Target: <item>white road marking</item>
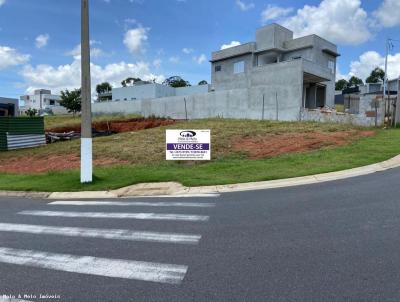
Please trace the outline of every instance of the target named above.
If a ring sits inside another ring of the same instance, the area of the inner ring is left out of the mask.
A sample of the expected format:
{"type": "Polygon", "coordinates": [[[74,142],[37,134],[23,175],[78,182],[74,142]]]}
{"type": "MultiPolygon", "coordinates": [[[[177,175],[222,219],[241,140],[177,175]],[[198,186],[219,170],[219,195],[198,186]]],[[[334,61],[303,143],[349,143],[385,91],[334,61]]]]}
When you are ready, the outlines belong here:
{"type": "Polygon", "coordinates": [[[178,202],[124,202],[102,201],[55,201],[48,204],[51,205],[60,205],[83,206],[137,206],[160,207],[195,207],[204,208],[213,207],[216,205],[213,203],[200,203],[178,202]]]}
{"type": "Polygon", "coordinates": [[[137,241],[154,242],[184,244],[197,244],[202,237],[199,235],[194,235],[171,233],[145,232],[120,229],[102,229],[88,228],[66,227],[58,227],[38,225],[16,224],[0,223],[0,232],[13,232],[22,233],[39,234],[56,235],[72,237],[81,237],[98,238],[120,240],[137,241]]]}
{"type": "Polygon", "coordinates": [[[177,284],[181,283],[185,276],[188,267],[183,265],[176,265],[116,259],[99,258],[88,256],[80,256],[42,252],[29,250],[24,250],[0,247],[0,262],[10,264],[21,265],[39,268],[76,273],[106,277],[119,278],[146,281],[162,283],[177,284]]]}
{"type": "Polygon", "coordinates": [[[158,195],[150,196],[152,195],[146,196],[140,196],[122,197],[123,198],[135,199],[144,198],[196,198],[194,197],[201,198],[215,198],[220,196],[222,194],[216,193],[195,193],[193,194],[189,194],[169,195],[158,195]]]}
{"type": "Polygon", "coordinates": [[[128,219],[151,220],[157,220],[180,221],[208,221],[210,216],[197,215],[175,214],[149,213],[117,213],[95,212],[76,212],[54,211],[22,211],[17,214],[24,215],[56,217],[81,218],[96,218],[119,219],[128,219]]]}

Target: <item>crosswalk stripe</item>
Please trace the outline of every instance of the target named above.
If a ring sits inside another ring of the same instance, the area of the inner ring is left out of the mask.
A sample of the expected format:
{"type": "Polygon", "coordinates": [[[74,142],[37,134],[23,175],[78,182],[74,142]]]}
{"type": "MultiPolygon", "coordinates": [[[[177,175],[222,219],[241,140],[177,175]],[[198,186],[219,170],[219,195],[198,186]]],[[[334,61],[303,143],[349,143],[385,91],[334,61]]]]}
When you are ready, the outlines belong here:
{"type": "Polygon", "coordinates": [[[216,205],[213,203],[198,203],[192,202],[194,203],[184,202],[124,202],[102,201],[55,201],[48,204],[51,205],[60,205],[83,206],[137,206],[160,207],[195,207],[204,208],[213,207],[216,205]]]}
{"type": "Polygon", "coordinates": [[[83,237],[134,241],[156,242],[165,243],[188,244],[197,244],[202,237],[199,235],[194,235],[171,233],[145,232],[120,229],[102,229],[88,228],[66,227],[58,227],[38,225],[16,224],[0,223],[0,232],[11,232],[35,234],[39,234],[56,235],[72,237],[83,237]]]}
{"type": "Polygon", "coordinates": [[[80,218],[97,218],[120,219],[127,219],[150,220],[157,220],[180,221],[208,221],[210,216],[198,215],[174,214],[150,213],[117,213],[95,212],[76,212],[54,211],[22,211],[17,214],[24,215],[38,216],[57,217],[80,218]]]}
{"type": "Polygon", "coordinates": [[[20,265],[76,273],[107,277],[128,279],[145,281],[162,283],[177,284],[181,283],[185,276],[188,267],[183,265],[177,265],[115,259],[100,258],[89,256],[80,256],[25,250],[0,247],[0,262],[10,264],[20,265]]]}

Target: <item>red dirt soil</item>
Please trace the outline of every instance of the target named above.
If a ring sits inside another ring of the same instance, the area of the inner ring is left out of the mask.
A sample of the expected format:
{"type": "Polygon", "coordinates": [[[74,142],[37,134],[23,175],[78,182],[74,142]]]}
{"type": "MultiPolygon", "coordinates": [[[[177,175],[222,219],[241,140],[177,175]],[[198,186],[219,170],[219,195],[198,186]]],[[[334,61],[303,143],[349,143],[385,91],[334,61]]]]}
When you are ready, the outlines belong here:
{"type": "MultiPolygon", "coordinates": [[[[0,162],[0,172],[4,173],[23,174],[38,174],[56,171],[61,171],[79,169],[80,165],[80,158],[76,155],[53,155],[45,157],[45,158],[38,156],[10,159],[0,162]]],[[[114,133],[118,133],[136,131],[170,125],[176,123],[176,120],[151,118],[136,118],[138,119],[120,120],[108,122],[94,122],[92,127],[99,131],[110,131],[114,133]]],[[[129,163],[128,162],[110,158],[98,158],[93,161],[94,166],[109,166],[129,163]]],[[[74,131],[80,134],[80,125],[77,126],[46,129],[47,131],[60,133],[74,131]]]]}
{"type": "MultiPolygon", "coordinates": [[[[80,160],[79,156],[73,155],[55,155],[44,158],[38,157],[26,157],[13,159],[5,161],[4,163],[0,162],[0,172],[4,173],[23,174],[38,174],[50,172],[55,171],[62,171],[74,169],[78,169],[80,166],[80,160]]],[[[93,161],[94,166],[102,166],[123,164],[128,162],[112,159],[100,158],[93,161]]]]}
{"type": "Polygon", "coordinates": [[[353,131],[329,132],[295,133],[291,134],[273,134],[269,135],[237,139],[233,144],[234,151],[246,153],[250,159],[257,159],[278,156],[284,154],[317,150],[326,147],[340,146],[349,143],[354,140],[362,137],[366,137],[374,135],[375,131],[353,131]]]}
{"type": "MultiPolygon", "coordinates": [[[[136,131],[164,126],[172,125],[177,122],[175,120],[150,118],[151,119],[137,118],[139,119],[120,120],[107,122],[107,121],[98,122],[94,122],[92,126],[95,130],[100,131],[110,131],[114,133],[118,133],[136,131]]],[[[81,130],[80,125],[76,125],[78,126],[58,127],[53,128],[45,130],[49,132],[65,133],[73,131],[79,133],[81,130]]]]}

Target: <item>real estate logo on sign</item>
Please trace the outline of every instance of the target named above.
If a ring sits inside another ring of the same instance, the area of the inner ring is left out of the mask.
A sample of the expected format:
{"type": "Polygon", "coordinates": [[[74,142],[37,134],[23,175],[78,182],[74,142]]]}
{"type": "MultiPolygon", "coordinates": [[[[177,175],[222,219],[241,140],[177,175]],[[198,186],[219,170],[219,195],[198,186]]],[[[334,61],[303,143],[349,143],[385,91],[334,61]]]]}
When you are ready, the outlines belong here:
{"type": "Polygon", "coordinates": [[[166,130],[166,160],[211,160],[211,130],[166,130]]]}

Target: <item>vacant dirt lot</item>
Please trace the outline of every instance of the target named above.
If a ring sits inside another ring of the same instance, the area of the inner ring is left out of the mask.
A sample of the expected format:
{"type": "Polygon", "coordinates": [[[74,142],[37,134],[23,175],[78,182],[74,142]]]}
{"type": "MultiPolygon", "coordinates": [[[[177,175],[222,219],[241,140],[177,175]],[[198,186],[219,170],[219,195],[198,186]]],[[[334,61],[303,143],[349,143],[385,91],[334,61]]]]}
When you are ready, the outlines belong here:
{"type": "MultiPolygon", "coordinates": [[[[110,130],[120,133],[110,136],[94,138],[94,166],[111,166],[120,165],[141,166],[146,165],[154,167],[165,165],[165,129],[211,129],[212,135],[212,156],[213,162],[223,159],[240,158],[253,160],[274,157],[285,154],[314,151],[323,148],[333,148],[349,144],[362,138],[375,135],[375,131],[369,129],[354,127],[347,125],[308,123],[218,119],[200,120],[186,122],[163,119],[146,119],[130,117],[124,120],[117,118],[102,117],[103,120],[95,120],[95,126],[97,130],[110,130]]],[[[51,171],[59,171],[79,169],[80,163],[80,140],[73,140],[48,145],[40,148],[22,150],[7,152],[0,152],[0,172],[23,174],[45,173],[51,171]]],[[[47,127],[47,130],[66,132],[73,130],[78,131],[81,126],[64,124],[57,129],[53,120],[52,127],[47,127]]],[[[191,162],[185,163],[175,162],[169,164],[173,167],[189,167],[196,165],[191,162]]]]}
{"type": "MultiPolygon", "coordinates": [[[[131,119],[123,120],[101,121],[97,121],[93,122],[92,127],[97,131],[109,131],[115,133],[120,133],[148,129],[175,124],[176,121],[168,119],[164,119],[150,118],[147,119],[143,118],[135,118],[131,119]]],[[[65,133],[73,131],[79,133],[80,133],[81,129],[80,125],[70,125],[72,126],[54,127],[46,130],[49,132],[65,133]]]]}
{"type": "Polygon", "coordinates": [[[324,147],[331,147],[340,146],[362,137],[366,137],[374,135],[374,131],[362,131],[348,130],[350,131],[330,132],[295,133],[283,134],[270,134],[263,136],[239,138],[233,143],[234,151],[246,153],[251,159],[257,159],[277,156],[290,153],[311,151],[320,149],[324,147]]]}

